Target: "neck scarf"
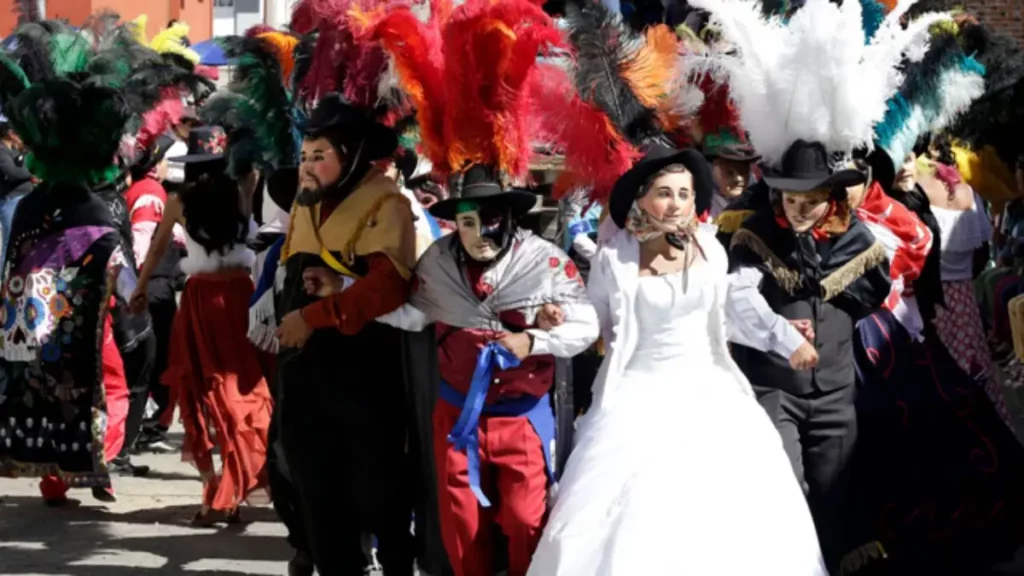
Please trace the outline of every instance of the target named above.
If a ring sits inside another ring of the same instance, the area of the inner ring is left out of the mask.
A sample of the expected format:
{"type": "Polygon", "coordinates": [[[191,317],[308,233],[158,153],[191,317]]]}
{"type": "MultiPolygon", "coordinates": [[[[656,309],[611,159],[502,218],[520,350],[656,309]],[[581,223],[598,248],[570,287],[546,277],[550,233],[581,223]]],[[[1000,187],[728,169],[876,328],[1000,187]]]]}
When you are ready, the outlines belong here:
{"type": "MultiPolygon", "coordinates": [[[[823,241],[829,238],[829,234],[823,226],[836,214],[838,207],[836,201],[830,198],[828,207],[825,214],[815,224],[809,231],[812,237],[816,241],[823,241]]],[[[775,211],[775,222],[782,228],[788,230],[792,227],[780,205],[775,211]]]]}
{"type": "Polygon", "coordinates": [[[700,256],[706,259],[704,252],[697,240],[695,234],[699,220],[691,214],[689,218],[680,224],[669,224],[656,218],[639,206],[638,202],[634,200],[626,220],[626,229],[634,235],[640,243],[644,243],[664,235],[670,244],[684,252],[684,260],[687,264],[683,271],[683,290],[685,294],[688,285],[689,253],[690,245],[695,246],[700,256]]]}

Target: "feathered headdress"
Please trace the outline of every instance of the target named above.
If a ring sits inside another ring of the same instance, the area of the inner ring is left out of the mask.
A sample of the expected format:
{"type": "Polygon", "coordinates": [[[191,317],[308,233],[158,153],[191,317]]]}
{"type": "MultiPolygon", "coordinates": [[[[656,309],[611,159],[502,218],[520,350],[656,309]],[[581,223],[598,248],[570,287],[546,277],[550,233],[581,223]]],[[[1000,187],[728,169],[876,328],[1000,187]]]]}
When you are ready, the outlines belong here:
{"type": "Polygon", "coordinates": [[[940,132],[952,123],[957,115],[965,111],[985,90],[984,67],[972,57],[964,53],[958,39],[958,28],[953,22],[947,25],[937,26],[928,51],[921,61],[909,63],[905,69],[905,79],[897,94],[889,100],[884,120],[875,127],[876,144],[886,152],[896,165],[912,150],[920,136],[929,132],[940,132]]]}
{"type": "Polygon", "coordinates": [[[171,69],[153,52],[136,44],[128,30],[118,29],[107,32],[97,51],[92,43],[96,35],[69,30],[62,22],[43,21],[26,24],[16,32],[19,47],[9,55],[0,54],[0,95],[5,114],[27,147],[26,166],[38,177],[47,181],[66,181],[93,185],[112,179],[119,172],[114,160],[125,132],[134,132],[133,124],[156,105],[168,88],[187,85],[182,71],[171,69]]]}
{"type": "Polygon", "coordinates": [[[226,54],[235,60],[233,75],[228,91],[215,94],[200,111],[201,118],[207,123],[225,126],[229,136],[228,171],[236,179],[256,167],[268,173],[282,167],[296,165],[300,140],[292,98],[283,70],[294,67],[293,55],[282,47],[294,44],[285,33],[275,31],[244,37],[233,37],[223,41],[226,54]]]}
{"type": "Polygon", "coordinates": [[[701,104],[700,92],[688,85],[681,73],[681,41],[664,25],[653,26],[640,35],[625,26],[618,14],[595,2],[567,6],[566,12],[570,55],[561,62],[541,66],[542,81],[534,84],[535,99],[545,104],[540,116],[546,139],[565,155],[565,169],[555,186],[556,197],[583,187],[588,189],[592,200],[602,201],[609,195],[616,180],[630,168],[650,142],[666,140],[666,133],[678,130],[701,104]]]}
{"type": "Polygon", "coordinates": [[[176,22],[163,30],[154,37],[150,43],[150,47],[158,53],[163,55],[176,56],[186,60],[194,65],[199,64],[201,59],[198,53],[186,46],[184,40],[187,36],[190,29],[188,25],[182,22],[176,22]]]}
{"type": "MultiPolygon", "coordinates": [[[[367,110],[375,107],[378,97],[378,86],[386,67],[386,57],[380,45],[357,33],[356,27],[358,18],[353,18],[349,13],[364,14],[380,3],[370,0],[300,0],[294,9],[291,30],[300,35],[316,35],[308,61],[304,63],[301,77],[297,77],[298,97],[309,107],[324,95],[333,92],[341,94],[348,103],[367,110]]],[[[379,10],[389,10],[382,6],[379,10]]]]}
{"type": "Polygon", "coordinates": [[[905,56],[920,59],[928,42],[927,28],[936,22],[949,18],[949,14],[930,14],[914,20],[905,29],[899,21],[915,0],[903,0],[885,18],[866,44],[860,2],[843,2],[840,7],[826,0],[808,0],[786,23],[776,17],[763,17],[758,3],[747,0],[690,0],[693,5],[711,13],[712,20],[735,51],[694,56],[693,65],[698,69],[723,71],[751,142],[768,165],[776,164],[796,140],[821,143],[832,154],[849,155],[857,148],[872,148],[875,124],[884,120],[888,101],[903,82],[899,67],[905,56]]]}
{"type": "Polygon", "coordinates": [[[533,101],[530,87],[542,77],[537,55],[561,43],[561,33],[538,3],[527,0],[470,0],[456,8],[446,19],[443,2],[432,6],[432,18],[425,24],[409,7],[398,7],[366,17],[365,37],[380,43],[394,60],[400,85],[415,107],[424,151],[440,175],[459,173],[476,164],[485,165],[497,170],[509,181],[520,180],[527,176],[533,149],[532,137],[537,126],[536,113],[546,103],[533,101]]]}

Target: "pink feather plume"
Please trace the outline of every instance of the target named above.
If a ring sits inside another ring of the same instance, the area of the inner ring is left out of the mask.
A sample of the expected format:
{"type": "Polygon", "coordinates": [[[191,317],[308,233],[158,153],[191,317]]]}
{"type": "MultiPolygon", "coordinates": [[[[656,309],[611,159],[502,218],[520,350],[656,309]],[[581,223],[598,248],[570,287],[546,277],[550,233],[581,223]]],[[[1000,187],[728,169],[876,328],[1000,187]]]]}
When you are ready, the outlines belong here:
{"type": "Polygon", "coordinates": [[[143,115],[140,129],[136,139],[136,145],[141,149],[146,150],[155,142],[158,137],[180,122],[181,118],[184,113],[184,105],[181,92],[177,87],[167,87],[162,92],[162,99],[156,106],[143,115]]]}

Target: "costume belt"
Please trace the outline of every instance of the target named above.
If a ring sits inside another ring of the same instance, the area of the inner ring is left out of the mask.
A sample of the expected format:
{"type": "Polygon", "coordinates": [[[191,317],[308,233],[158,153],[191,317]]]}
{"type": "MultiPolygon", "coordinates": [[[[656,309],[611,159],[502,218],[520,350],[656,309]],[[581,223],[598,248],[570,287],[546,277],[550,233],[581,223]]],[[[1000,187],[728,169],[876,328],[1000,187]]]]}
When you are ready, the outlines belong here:
{"type": "Polygon", "coordinates": [[[555,419],[551,405],[546,395],[539,398],[527,395],[523,397],[485,405],[494,369],[502,371],[519,366],[519,360],[508,350],[497,343],[489,343],[479,353],[468,394],[464,395],[442,379],[440,386],[440,398],[451,405],[463,407],[459,417],[447,439],[455,448],[466,453],[470,487],[482,507],[490,507],[490,502],[483,492],[480,482],[480,453],[478,432],[479,420],[482,414],[498,416],[526,416],[540,439],[549,480],[554,482],[554,470],[551,455],[551,445],[555,437],[555,419]]]}

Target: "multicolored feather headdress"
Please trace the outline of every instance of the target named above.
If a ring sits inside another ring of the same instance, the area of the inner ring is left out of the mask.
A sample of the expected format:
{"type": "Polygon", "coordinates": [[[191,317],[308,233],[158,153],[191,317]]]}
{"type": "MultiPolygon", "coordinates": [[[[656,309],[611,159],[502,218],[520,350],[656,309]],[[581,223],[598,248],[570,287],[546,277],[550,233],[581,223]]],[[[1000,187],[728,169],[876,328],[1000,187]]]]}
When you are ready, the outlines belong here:
{"type": "Polygon", "coordinates": [[[530,0],[469,0],[449,13],[445,2],[433,3],[430,21],[424,23],[410,7],[398,7],[363,15],[365,37],[379,43],[393,58],[399,84],[417,111],[423,150],[439,175],[459,174],[474,165],[486,165],[498,171],[507,183],[527,178],[538,124],[538,110],[547,104],[533,99],[531,87],[543,79],[537,55],[561,44],[561,33],[538,3],[530,0]]]}
{"type": "Polygon", "coordinates": [[[93,31],[86,33],[71,30],[62,23],[51,21],[30,22],[16,31],[17,47],[11,54],[0,54],[0,103],[12,126],[27,146],[26,167],[44,181],[59,181],[93,185],[111,180],[120,171],[114,162],[124,134],[134,132],[145,114],[159,102],[168,88],[187,85],[187,73],[164,64],[157,55],[135,42],[130,31],[122,28],[106,31],[100,40],[93,31]]]}
{"type": "Polygon", "coordinates": [[[314,36],[312,48],[302,74],[296,78],[297,97],[308,111],[321,96],[334,92],[339,93],[350,104],[366,110],[372,109],[378,101],[378,87],[387,65],[384,51],[378,43],[368,39],[359,32],[362,20],[370,10],[390,10],[375,0],[300,0],[294,8],[291,26],[292,31],[301,35],[314,36]]]}
{"type": "Polygon", "coordinates": [[[261,31],[252,35],[228,38],[223,41],[226,54],[235,60],[233,76],[227,92],[215,93],[200,111],[200,116],[206,123],[224,126],[228,134],[228,172],[237,179],[255,168],[270,174],[277,169],[296,165],[301,140],[296,113],[288,78],[294,66],[293,51],[299,40],[288,33],[276,31],[261,31]]]}
{"type": "Polygon", "coordinates": [[[565,169],[554,186],[556,196],[586,188],[592,201],[604,201],[610,194],[616,180],[630,168],[650,143],[668,141],[667,134],[685,126],[702,101],[699,91],[687,84],[681,70],[681,43],[672,30],[662,25],[651,27],[641,34],[631,31],[617,15],[598,2],[568,5],[566,12],[570,54],[554,63],[541,64],[540,71],[543,81],[533,84],[534,99],[545,104],[539,115],[545,137],[565,158],[565,169]]]}
{"type": "Polygon", "coordinates": [[[763,17],[758,3],[750,0],[690,0],[691,4],[712,14],[712,23],[732,46],[733,52],[692,56],[693,69],[723,72],[752,143],[767,165],[776,165],[794,141],[821,142],[831,154],[848,157],[856,149],[873,147],[875,125],[884,119],[888,102],[904,80],[899,68],[904,58],[921,59],[927,46],[929,26],[939,21],[949,19],[949,14],[930,14],[914,20],[904,29],[900,19],[915,0],[903,0],[883,20],[869,42],[865,42],[862,5],[858,2],[843,2],[840,7],[826,0],[809,0],[784,23],[779,17],[763,17]]]}
{"type": "Polygon", "coordinates": [[[897,94],[889,100],[884,120],[875,127],[876,145],[883,149],[896,165],[901,164],[904,158],[913,148],[919,137],[929,132],[936,133],[951,125],[958,115],[966,110],[985,90],[985,69],[977,60],[966,54],[959,43],[957,25],[950,23],[936,27],[929,50],[921,61],[909,63],[905,69],[905,79],[897,94]]]}

